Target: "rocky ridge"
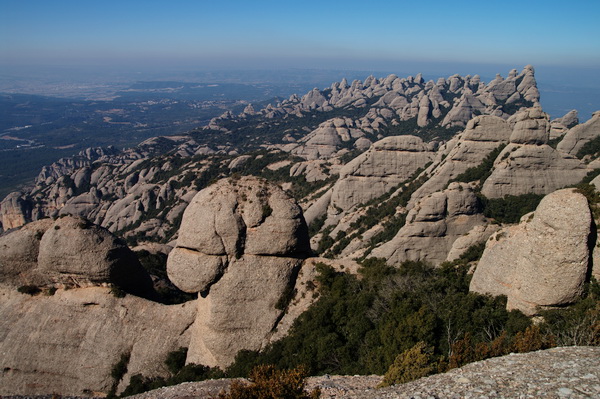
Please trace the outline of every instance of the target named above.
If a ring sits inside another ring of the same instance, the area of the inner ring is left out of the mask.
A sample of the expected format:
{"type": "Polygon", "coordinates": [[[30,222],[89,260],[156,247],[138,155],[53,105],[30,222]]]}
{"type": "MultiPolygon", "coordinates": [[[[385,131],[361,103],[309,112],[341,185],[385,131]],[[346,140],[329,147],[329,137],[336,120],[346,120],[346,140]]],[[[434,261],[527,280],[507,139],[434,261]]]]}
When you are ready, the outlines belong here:
{"type": "MultiPolygon", "coordinates": [[[[393,75],[380,79],[369,77],[364,82],[356,81],[351,84],[342,81],[323,91],[314,90],[302,97],[294,96],[278,105],[269,106],[260,111],[248,110],[237,117],[229,112],[212,121],[206,129],[188,136],[160,137],[147,140],[135,148],[126,151],[90,149],[71,159],[63,159],[43,169],[32,191],[12,194],[0,205],[2,228],[8,230],[33,220],[65,214],[81,216],[122,235],[133,237],[142,235],[165,241],[173,238],[183,210],[193,196],[208,180],[237,167],[240,163],[217,167],[211,157],[226,155],[235,156],[241,149],[237,135],[247,131],[247,126],[257,129],[279,129],[280,124],[298,126],[283,131],[281,136],[265,135],[257,145],[268,146],[311,159],[325,156],[329,163],[313,167],[309,164],[301,168],[307,179],[323,180],[337,172],[336,159],[352,148],[362,152],[372,143],[388,135],[405,133],[402,127],[423,113],[425,98],[429,99],[433,119],[425,125],[463,126],[476,113],[488,113],[507,118],[519,107],[537,103],[533,68],[528,66],[520,74],[513,70],[505,80],[498,77],[487,86],[476,76],[440,78],[437,82],[425,82],[420,75],[401,79],[393,75]],[[447,110],[459,105],[461,96],[481,98],[486,105],[466,114],[462,111],[462,119],[449,119],[443,123],[439,122],[445,111],[440,114],[434,109],[447,110]],[[356,116],[355,109],[366,115],[362,119],[352,116],[326,118],[334,111],[356,116]],[[315,115],[325,120],[307,133],[306,128],[312,124],[315,115]],[[212,175],[205,180],[191,175],[212,175]],[[220,136],[210,135],[215,128],[220,136]]],[[[423,123],[417,124],[413,132],[425,132],[423,123]]],[[[258,138],[249,139],[244,135],[243,142],[254,143],[258,138]]],[[[440,128],[440,134],[447,134],[453,130],[440,128]]],[[[430,143],[428,150],[435,149],[435,143],[430,143]]]]}

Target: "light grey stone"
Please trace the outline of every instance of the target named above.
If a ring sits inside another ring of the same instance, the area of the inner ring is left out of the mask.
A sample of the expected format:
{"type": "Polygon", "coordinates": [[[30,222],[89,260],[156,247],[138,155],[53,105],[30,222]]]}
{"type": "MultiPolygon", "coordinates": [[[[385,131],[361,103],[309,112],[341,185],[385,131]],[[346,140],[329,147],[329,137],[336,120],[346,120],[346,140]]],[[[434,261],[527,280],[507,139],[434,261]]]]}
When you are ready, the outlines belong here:
{"type": "Polygon", "coordinates": [[[534,314],[541,308],[568,304],[573,302],[581,295],[588,270],[588,237],[590,233],[591,216],[586,198],[572,189],[564,189],[549,194],[542,200],[534,213],[525,216],[520,224],[506,228],[491,236],[486,244],[486,248],[471,280],[470,291],[494,295],[508,295],[508,309],[517,308],[529,315],[534,314]]]}

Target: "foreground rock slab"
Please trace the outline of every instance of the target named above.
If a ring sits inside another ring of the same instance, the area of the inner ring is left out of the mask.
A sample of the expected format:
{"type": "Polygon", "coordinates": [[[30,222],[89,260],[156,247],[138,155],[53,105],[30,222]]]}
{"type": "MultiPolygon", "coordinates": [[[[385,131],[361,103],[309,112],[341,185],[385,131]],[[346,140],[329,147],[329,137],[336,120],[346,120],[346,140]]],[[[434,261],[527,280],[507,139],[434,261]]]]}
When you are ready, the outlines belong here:
{"type": "MultiPolygon", "coordinates": [[[[600,397],[600,347],[562,347],[523,354],[514,354],[473,363],[445,373],[424,378],[405,384],[378,389],[376,387],[381,380],[379,376],[329,376],[309,377],[305,388],[309,391],[318,386],[322,391],[321,399],[339,398],[360,399],[391,398],[403,399],[416,398],[436,398],[440,399],[463,398],[592,398],[600,397]]],[[[136,399],[180,399],[216,397],[222,390],[228,388],[232,380],[212,380],[167,387],[129,397],[136,399]]]]}

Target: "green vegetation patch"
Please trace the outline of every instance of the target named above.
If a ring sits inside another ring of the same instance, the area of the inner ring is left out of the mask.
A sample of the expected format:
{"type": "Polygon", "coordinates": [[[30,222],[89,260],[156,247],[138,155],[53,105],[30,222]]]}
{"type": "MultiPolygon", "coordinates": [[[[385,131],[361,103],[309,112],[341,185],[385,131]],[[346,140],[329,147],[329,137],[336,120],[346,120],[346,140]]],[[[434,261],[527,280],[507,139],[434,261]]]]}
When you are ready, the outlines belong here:
{"type": "Polygon", "coordinates": [[[291,368],[305,364],[311,374],[384,374],[399,354],[412,348],[421,341],[433,348],[431,355],[436,362],[447,361],[452,352],[452,344],[469,333],[475,343],[492,341],[505,330],[511,337],[527,328],[529,320],[519,312],[506,312],[506,298],[494,298],[468,293],[470,277],[466,263],[463,259],[436,269],[422,262],[405,262],[398,268],[388,267],[382,259],[369,258],[363,262],[360,279],[353,275],[337,272],[322,264],[318,265],[319,300],[297,319],[288,336],[272,344],[262,352],[243,351],[239,353],[234,364],[226,371],[229,376],[245,376],[255,366],[261,364],[273,364],[281,368],[291,368]]]}
{"type": "Polygon", "coordinates": [[[468,169],[464,172],[460,174],[449,182],[462,182],[466,183],[476,181],[478,181],[480,185],[490,176],[493,170],[494,162],[499,155],[506,146],[506,144],[503,144],[498,147],[490,152],[478,166],[472,167],[468,169]]]}
{"type": "Polygon", "coordinates": [[[481,194],[479,194],[479,198],[482,204],[484,216],[495,219],[498,223],[518,223],[521,217],[526,214],[535,210],[544,195],[540,194],[525,194],[517,196],[507,195],[502,198],[489,199],[481,194]]]}
{"type": "Polygon", "coordinates": [[[577,151],[576,157],[580,159],[587,155],[593,155],[591,156],[597,157],[600,152],[600,136],[598,136],[593,139],[585,143],[578,152],[577,151]]]}

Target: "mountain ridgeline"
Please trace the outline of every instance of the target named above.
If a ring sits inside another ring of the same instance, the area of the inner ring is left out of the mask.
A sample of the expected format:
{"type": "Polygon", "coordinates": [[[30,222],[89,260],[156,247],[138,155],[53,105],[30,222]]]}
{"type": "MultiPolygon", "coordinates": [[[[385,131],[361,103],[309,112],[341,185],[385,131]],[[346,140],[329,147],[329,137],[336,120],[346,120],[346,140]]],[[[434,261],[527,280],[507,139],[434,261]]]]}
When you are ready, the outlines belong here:
{"type": "MultiPolygon", "coordinates": [[[[600,278],[600,252],[596,244],[600,197],[594,190],[600,182],[600,111],[581,124],[575,110],[553,121],[540,107],[533,66],[484,83],[478,76],[453,76],[425,82],[421,76],[374,78],[349,83],[345,80],[262,107],[249,105],[238,115],[228,112],[183,135],[153,137],[130,149],[92,148],[44,167],[30,190],[10,193],[0,204],[0,249],[0,277],[2,318],[11,321],[0,328],[0,353],[5,353],[0,394],[122,392],[131,381],[150,384],[152,378],[167,378],[171,372],[159,361],[184,346],[186,363],[227,369],[228,375],[243,375],[248,365],[270,362],[289,368],[304,362],[312,373],[383,373],[400,354],[422,341],[431,346],[439,370],[515,349],[533,331],[527,316],[539,315],[580,302],[596,300],[594,278],[600,278]],[[76,366],[97,352],[103,353],[91,373],[76,366]],[[50,375],[59,364],[71,362],[62,374],[30,383],[33,374],[50,375]],[[90,256],[84,248],[90,241],[101,243],[90,256]],[[111,368],[122,359],[124,372],[111,375],[111,368]],[[179,302],[165,299],[166,292],[183,296],[179,302]],[[154,332],[155,320],[166,326],[160,335],[154,332]],[[26,348],[33,342],[45,349],[33,353],[26,348]],[[471,345],[486,355],[465,352],[471,345]],[[55,327],[41,339],[41,328],[55,327]],[[141,263],[134,258],[125,243],[137,253],[141,263]],[[160,264],[149,269],[148,258],[160,264]],[[100,327],[106,339],[92,331],[100,327]],[[11,326],[31,333],[20,335],[11,326]],[[506,296],[501,299],[476,294],[506,296]]],[[[575,344],[600,344],[600,336],[578,337],[575,344]]],[[[547,335],[565,344],[569,339],[548,327],[547,335]]],[[[551,344],[540,339],[538,349],[551,344]]]]}

